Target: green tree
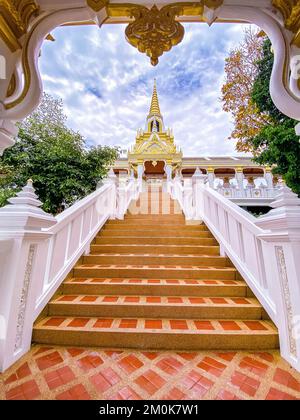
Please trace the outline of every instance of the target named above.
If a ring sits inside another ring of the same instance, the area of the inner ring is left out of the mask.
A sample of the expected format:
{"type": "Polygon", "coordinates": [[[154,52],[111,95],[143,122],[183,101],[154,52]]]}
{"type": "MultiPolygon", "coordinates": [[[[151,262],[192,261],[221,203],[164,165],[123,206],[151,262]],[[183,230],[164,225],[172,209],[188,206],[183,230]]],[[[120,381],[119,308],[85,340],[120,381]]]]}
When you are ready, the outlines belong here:
{"type": "Polygon", "coordinates": [[[267,113],[270,117],[270,122],[261,129],[258,135],[254,136],[251,142],[254,150],[259,150],[260,152],[254,159],[257,163],[270,166],[275,165],[274,173],[283,176],[288,186],[300,196],[300,147],[299,138],[295,132],[295,128],[297,121],[290,119],[279,111],[274,104],[271,98],[269,90],[269,85],[273,66],[274,58],[270,40],[265,40],[263,47],[263,58],[257,62],[258,70],[258,74],[255,80],[252,91],[252,100],[257,106],[261,113],[267,113]]]}
{"type": "Polygon", "coordinates": [[[106,176],[109,168],[118,156],[118,148],[113,148],[106,146],[87,148],[82,136],[66,127],[65,123],[66,118],[63,112],[62,102],[56,100],[49,95],[45,95],[39,108],[21,124],[16,144],[11,148],[6,150],[0,160],[1,165],[10,168],[9,175],[4,176],[2,188],[0,183],[0,205],[23,186],[30,177],[33,181],[38,195],[43,204],[43,209],[53,214],[57,214],[96,189],[97,182],[106,176]]]}

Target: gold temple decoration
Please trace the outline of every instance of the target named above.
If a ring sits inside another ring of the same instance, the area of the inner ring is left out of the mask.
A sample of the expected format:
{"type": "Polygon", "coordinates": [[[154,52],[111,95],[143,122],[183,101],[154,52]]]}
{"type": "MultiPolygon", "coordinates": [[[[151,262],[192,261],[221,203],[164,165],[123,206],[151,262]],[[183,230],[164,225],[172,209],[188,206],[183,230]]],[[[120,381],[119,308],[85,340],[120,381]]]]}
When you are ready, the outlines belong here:
{"type": "Polygon", "coordinates": [[[155,4],[150,10],[145,7],[140,7],[132,9],[132,14],[135,19],[135,21],[127,26],[125,33],[127,41],[133,46],[137,48],[140,52],[145,53],[150,57],[151,63],[154,66],[158,64],[159,58],[165,52],[171,50],[172,47],[178,44],[183,40],[184,34],[184,28],[180,22],[176,21],[176,17],[180,13],[180,8],[176,6],[168,5],[159,10],[155,4]]]}
{"type": "Polygon", "coordinates": [[[295,34],[292,43],[298,47],[300,47],[300,0],[272,0],[273,6],[279,10],[282,14],[284,19],[285,27],[289,30],[295,34]]]}
{"type": "Polygon", "coordinates": [[[109,1],[110,0],[87,0],[87,4],[90,8],[96,12],[98,12],[108,5],[109,1]]]}
{"type": "Polygon", "coordinates": [[[162,115],[160,109],[156,85],[156,81],[154,81],[154,85],[150,109],[149,113],[146,120],[146,127],[145,131],[139,129],[137,134],[135,144],[132,149],[128,153],[128,161],[131,168],[136,170],[137,166],[146,162],[151,162],[154,167],[158,164],[159,161],[163,161],[168,165],[172,165],[173,171],[182,164],[182,152],[175,145],[173,132],[169,129],[165,129],[162,115]]]}
{"type": "Polygon", "coordinates": [[[31,18],[38,15],[39,8],[35,0],[0,0],[0,36],[5,42],[8,46],[12,52],[14,52],[21,47],[19,40],[27,31],[31,18]]]}
{"type": "Polygon", "coordinates": [[[16,78],[15,74],[13,74],[10,81],[7,92],[7,95],[5,96],[9,97],[13,95],[16,89],[17,84],[16,83],[16,78]]]}

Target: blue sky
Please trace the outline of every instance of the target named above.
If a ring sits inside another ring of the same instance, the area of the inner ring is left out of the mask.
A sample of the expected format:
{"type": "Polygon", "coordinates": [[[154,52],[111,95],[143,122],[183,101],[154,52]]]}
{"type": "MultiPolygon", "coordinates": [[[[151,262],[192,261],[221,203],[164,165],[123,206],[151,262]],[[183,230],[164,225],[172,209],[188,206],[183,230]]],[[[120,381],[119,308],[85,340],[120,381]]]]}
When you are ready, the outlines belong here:
{"type": "Polygon", "coordinates": [[[117,145],[127,149],[134,142],[137,128],[144,128],[145,121],[149,108],[153,85],[153,78],[157,78],[157,83],[161,109],[167,127],[173,128],[176,143],[181,147],[185,156],[216,155],[237,155],[234,142],[228,140],[231,130],[231,116],[222,111],[221,88],[224,81],[224,61],[230,50],[238,45],[243,36],[243,27],[239,25],[214,24],[211,28],[203,24],[185,24],[186,35],[183,42],[164,55],[156,67],[151,66],[149,59],[126,42],[124,34],[125,25],[105,25],[100,29],[96,27],[69,27],[59,28],[54,31],[55,43],[46,41],[43,48],[40,64],[45,91],[63,99],[69,126],[83,135],[90,144],[117,145]]]}

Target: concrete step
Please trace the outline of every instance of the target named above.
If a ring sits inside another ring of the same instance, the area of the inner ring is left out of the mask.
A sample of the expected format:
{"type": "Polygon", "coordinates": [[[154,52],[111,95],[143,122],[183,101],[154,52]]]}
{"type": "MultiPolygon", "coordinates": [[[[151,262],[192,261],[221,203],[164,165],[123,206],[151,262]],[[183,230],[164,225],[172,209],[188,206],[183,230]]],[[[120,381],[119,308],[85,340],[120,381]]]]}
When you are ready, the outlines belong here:
{"type": "Polygon", "coordinates": [[[183,237],[185,238],[177,237],[156,237],[150,236],[146,237],[127,237],[122,235],[114,237],[106,237],[102,236],[95,239],[95,244],[121,244],[156,245],[191,245],[216,246],[218,245],[217,241],[213,238],[205,238],[183,237]]]}
{"type": "Polygon", "coordinates": [[[116,319],[112,318],[84,317],[77,318],[69,317],[48,317],[36,323],[33,332],[33,341],[40,344],[120,348],[172,350],[253,350],[257,351],[278,348],[278,334],[272,323],[268,321],[247,320],[243,321],[229,320],[177,320],[173,319],[149,320],[141,318],[135,319],[130,318],[116,319]]]}
{"type": "Polygon", "coordinates": [[[117,265],[121,264],[136,265],[162,265],[166,266],[171,265],[188,266],[231,267],[233,266],[231,262],[228,258],[217,256],[176,256],[162,255],[158,256],[152,255],[135,255],[125,254],[121,255],[101,254],[93,253],[84,257],[83,262],[85,264],[101,264],[105,265],[110,264],[117,265]]]}
{"type": "Polygon", "coordinates": [[[153,238],[168,238],[170,237],[175,238],[179,237],[180,238],[213,238],[212,234],[208,231],[197,231],[191,230],[187,231],[179,229],[180,228],[174,229],[166,229],[162,227],[158,230],[144,230],[143,228],[139,228],[135,227],[136,228],[121,229],[123,230],[112,229],[108,228],[101,230],[97,237],[99,238],[106,237],[147,237],[151,236],[153,238]]]}
{"type": "Polygon", "coordinates": [[[171,268],[170,266],[136,266],[129,268],[117,266],[105,267],[105,266],[89,264],[83,264],[74,268],[74,277],[97,277],[102,278],[106,277],[113,278],[150,278],[157,279],[155,278],[168,279],[215,279],[232,280],[236,279],[237,272],[235,268],[229,267],[225,267],[221,268],[217,267],[175,267],[171,268]]]}
{"type": "Polygon", "coordinates": [[[166,245],[148,244],[144,245],[132,244],[91,244],[91,254],[111,254],[109,253],[117,254],[136,254],[134,255],[148,254],[153,255],[158,254],[167,255],[169,254],[177,256],[179,255],[183,256],[188,255],[210,255],[219,256],[220,251],[219,246],[215,245],[208,246],[198,245],[194,246],[184,245],[166,245]]]}
{"type": "Polygon", "coordinates": [[[252,296],[245,282],[236,280],[193,280],[189,279],[185,280],[171,279],[126,279],[116,278],[112,279],[106,278],[71,278],[63,283],[60,293],[74,295],[74,294],[97,295],[117,295],[121,293],[128,295],[137,296],[186,296],[207,297],[211,296],[222,297],[241,297],[252,296]]]}
{"type": "Polygon", "coordinates": [[[220,318],[227,319],[252,319],[258,320],[262,319],[263,313],[262,308],[256,299],[250,298],[197,297],[137,296],[115,295],[117,296],[105,295],[63,295],[57,297],[49,303],[49,316],[110,317],[118,318],[127,317],[158,319],[164,318],[185,319],[216,319],[220,318]]]}

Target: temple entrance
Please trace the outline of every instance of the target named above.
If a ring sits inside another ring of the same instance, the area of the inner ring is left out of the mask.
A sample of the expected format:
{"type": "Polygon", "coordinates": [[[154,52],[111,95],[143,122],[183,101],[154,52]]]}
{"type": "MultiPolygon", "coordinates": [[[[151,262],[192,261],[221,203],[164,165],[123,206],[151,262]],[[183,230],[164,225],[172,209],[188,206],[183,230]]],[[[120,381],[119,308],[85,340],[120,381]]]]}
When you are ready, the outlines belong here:
{"type": "Polygon", "coordinates": [[[165,162],[163,161],[146,161],[144,165],[145,170],[144,171],[144,175],[146,179],[146,180],[155,179],[162,179],[166,176],[165,171],[165,162]]]}

